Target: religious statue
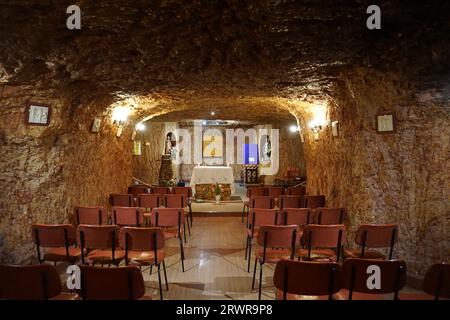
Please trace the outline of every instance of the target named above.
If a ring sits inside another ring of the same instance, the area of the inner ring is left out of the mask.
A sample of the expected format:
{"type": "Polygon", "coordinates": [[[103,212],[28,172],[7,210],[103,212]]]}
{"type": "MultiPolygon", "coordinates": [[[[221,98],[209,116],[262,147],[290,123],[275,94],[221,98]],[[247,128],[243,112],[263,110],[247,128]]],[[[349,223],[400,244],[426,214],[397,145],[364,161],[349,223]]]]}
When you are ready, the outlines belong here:
{"type": "Polygon", "coordinates": [[[172,151],[172,146],[171,135],[170,133],[166,136],[165,147],[165,154],[167,155],[171,155],[172,151]]]}
{"type": "Polygon", "coordinates": [[[265,161],[270,161],[271,155],[271,143],[269,137],[270,136],[266,136],[266,140],[263,145],[262,150],[262,160],[265,161]]]}

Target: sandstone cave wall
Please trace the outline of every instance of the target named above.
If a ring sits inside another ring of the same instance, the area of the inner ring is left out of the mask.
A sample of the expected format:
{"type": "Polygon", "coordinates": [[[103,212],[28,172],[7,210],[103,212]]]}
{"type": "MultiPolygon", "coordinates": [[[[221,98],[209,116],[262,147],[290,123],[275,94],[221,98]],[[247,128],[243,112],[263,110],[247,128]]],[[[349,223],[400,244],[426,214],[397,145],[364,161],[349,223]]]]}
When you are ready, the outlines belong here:
{"type": "MultiPolygon", "coordinates": [[[[308,133],[305,148],[308,178],[307,191],[311,194],[326,194],[328,206],[342,206],[348,208],[349,218],[348,222],[350,243],[352,243],[357,226],[363,223],[397,223],[400,227],[400,238],[396,252],[399,257],[407,261],[409,276],[420,278],[431,264],[450,259],[450,155],[449,148],[450,126],[450,109],[448,93],[431,90],[421,92],[409,84],[387,74],[383,75],[358,70],[345,77],[339,88],[339,93],[330,100],[327,120],[340,122],[340,137],[332,137],[330,127],[325,128],[316,143],[308,133]],[[397,132],[388,134],[377,134],[375,127],[375,117],[379,111],[394,111],[397,118],[397,132]]],[[[308,120],[308,114],[305,118],[305,125],[308,120]]]]}
{"type": "Polygon", "coordinates": [[[108,124],[109,116],[104,110],[106,101],[80,104],[72,107],[72,102],[50,91],[35,90],[31,87],[9,87],[5,86],[0,89],[0,144],[1,148],[0,171],[0,263],[31,263],[35,257],[35,249],[31,241],[30,227],[32,223],[59,223],[72,222],[73,205],[107,205],[107,194],[113,192],[124,192],[131,179],[131,147],[126,137],[117,138],[108,124]],[[41,103],[52,107],[51,123],[48,127],[26,126],[24,111],[29,102],[41,103]],[[103,118],[101,132],[96,134],[88,132],[94,115],[103,118]]]}

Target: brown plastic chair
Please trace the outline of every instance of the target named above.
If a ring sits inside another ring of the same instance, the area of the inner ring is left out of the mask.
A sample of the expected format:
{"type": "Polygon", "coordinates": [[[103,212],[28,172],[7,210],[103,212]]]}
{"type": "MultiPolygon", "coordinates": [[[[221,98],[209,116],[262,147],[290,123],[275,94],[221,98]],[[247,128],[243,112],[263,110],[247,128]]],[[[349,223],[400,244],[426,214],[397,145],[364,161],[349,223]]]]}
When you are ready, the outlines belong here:
{"type": "Polygon", "coordinates": [[[325,205],[325,196],[323,195],[306,195],[302,197],[304,202],[303,205],[306,208],[317,209],[315,208],[324,207],[325,205]]]}
{"type": "Polygon", "coordinates": [[[302,196],[292,195],[283,195],[279,197],[278,202],[278,207],[281,209],[279,210],[286,208],[301,208],[303,203],[302,196]]]}
{"type": "Polygon", "coordinates": [[[248,211],[250,204],[250,198],[253,196],[266,196],[267,194],[267,189],[264,187],[247,187],[246,194],[247,198],[249,198],[249,200],[244,201],[243,209],[242,214],[242,222],[244,221],[244,217],[247,212],[248,215],[248,211]]]}
{"type": "Polygon", "coordinates": [[[158,270],[158,275],[160,295],[161,301],[163,298],[160,268],[162,262],[167,291],[168,289],[168,284],[164,257],[165,259],[165,254],[164,250],[165,242],[164,231],[160,228],[147,228],[125,227],[120,229],[120,246],[125,249],[125,259],[126,265],[131,264],[142,266],[157,266],[158,270]]]}
{"type": "Polygon", "coordinates": [[[308,208],[291,208],[282,210],[279,219],[279,224],[288,225],[297,225],[299,228],[297,236],[300,240],[302,238],[304,226],[309,225],[312,220],[312,210],[308,208]]]}
{"type": "Polygon", "coordinates": [[[134,205],[134,198],[132,194],[110,194],[110,204],[113,208],[115,206],[126,207],[133,207],[134,205]]]}
{"type": "Polygon", "coordinates": [[[151,186],[151,193],[156,194],[169,194],[171,193],[171,189],[168,187],[157,186],[153,186],[152,188],[151,186]]]}
{"type": "Polygon", "coordinates": [[[4,265],[0,265],[0,300],[4,299],[9,300],[73,300],[78,299],[78,294],[62,293],[61,280],[56,270],[53,266],[46,264],[40,265],[18,266],[4,265]]]}
{"type": "Polygon", "coordinates": [[[139,227],[144,225],[144,208],[136,207],[112,207],[112,220],[114,224],[120,227],[125,226],[134,226],[139,227]]]}
{"type": "Polygon", "coordinates": [[[78,225],[82,224],[97,225],[108,224],[108,216],[107,212],[105,208],[101,206],[92,206],[86,207],[82,206],[78,206],[74,208],[76,224],[78,225]]]}
{"type": "Polygon", "coordinates": [[[69,224],[50,225],[40,224],[32,224],[32,237],[36,246],[38,263],[42,263],[45,261],[53,261],[56,266],[56,262],[65,261],[72,263],[77,261],[81,256],[81,252],[80,248],[73,247],[76,243],[76,237],[75,228],[69,224]],[[42,257],[41,248],[46,248],[43,256],[42,257]]]}
{"type": "Polygon", "coordinates": [[[315,224],[328,225],[343,224],[346,216],[346,212],[345,208],[326,208],[320,207],[315,209],[314,218],[313,220],[315,224]]]}
{"type": "Polygon", "coordinates": [[[341,283],[342,289],[333,297],[337,300],[384,300],[383,294],[394,294],[394,300],[398,300],[398,293],[404,286],[406,282],[406,262],[399,260],[384,260],[362,259],[351,259],[344,260],[342,268],[342,281],[341,283]],[[375,275],[375,271],[370,269],[371,265],[379,268],[380,281],[379,288],[375,287],[368,287],[368,281],[370,276],[375,275]]]}
{"type": "MultiPolygon", "coordinates": [[[[164,197],[164,201],[166,209],[167,208],[184,208],[188,207],[189,202],[189,198],[182,194],[166,194],[164,197]]],[[[190,230],[189,219],[187,219],[188,231],[189,237],[190,235],[190,230]]],[[[186,217],[188,217],[189,212],[188,212],[184,210],[183,212],[185,213],[186,217]]],[[[185,232],[185,223],[183,226],[185,232]]]]}
{"type": "Polygon", "coordinates": [[[257,262],[259,262],[260,270],[258,300],[261,300],[261,292],[262,282],[263,266],[265,263],[274,264],[283,259],[294,259],[296,241],[297,243],[298,225],[286,225],[282,226],[270,225],[265,225],[260,227],[257,239],[258,248],[256,251],[252,285],[252,289],[254,289],[257,262]]]}
{"type": "Polygon", "coordinates": [[[113,264],[117,266],[125,257],[125,251],[119,248],[119,227],[114,225],[109,226],[78,225],[78,240],[79,244],[82,249],[82,263],[95,265],[96,264],[113,264]],[[84,249],[88,250],[87,256],[84,253],[84,249]]]}
{"type": "Polygon", "coordinates": [[[310,224],[305,226],[303,230],[302,241],[306,248],[307,249],[300,248],[297,253],[299,259],[310,261],[312,260],[325,261],[338,262],[341,254],[342,245],[345,241],[346,229],[344,225],[322,225],[310,224]]]}
{"type": "Polygon", "coordinates": [[[303,186],[299,186],[297,187],[288,187],[286,190],[286,194],[289,195],[294,195],[301,196],[305,195],[306,191],[306,188],[303,186]]]}
{"type": "Polygon", "coordinates": [[[147,194],[151,193],[150,186],[144,185],[132,185],[128,187],[128,194],[133,194],[131,195],[136,196],[140,194],[147,194]]]}
{"type": "Polygon", "coordinates": [[[329,262],[312,262],[288,260],[280,260],[276,266],[274,276],[274,283],[277,290],[277,299],[283,300],[322,299],[332,300],[333,294],[339,291],[340,287],[341,277],[340,267],[337,263],[329,262]]]}
{"type": "Polygon", "coordinates": [[[269,186],[265,188],[267,189],[266,194],[267,196],[271,196],[275,198],[279,198],[280,196],[284,195],[285,189],[284,187],[274,186],[269,186]]]}
{"type": "Polygon", "coordinates": [[[400,293],[399,296],[400,300],[439,300],[441,299],[446,300],[450,299],[450,263],[438,263],[431,266],[427,271],[424,278],[422,289],[425,292],[421,293],[400,293]]]}
{"type": "Polygon", "coordinates": [[[193,195],[192,188],[190,187],[173,187],[172,189],[172,193],[175,194],[180,194],[184,196],[187,201],[187,203],[189,210],[190,225],[192,226],[193,221],[193,217],[191,204],[191,200],[193,195]]]}
{"type": "Polygon", "coordinates": [[[356,242],[360,247],[360,249],[345,249],[344,252],[345,257],[350,258],[384,259],[385,259],[385,255],[383,253],[376,250],[369,250],[366,248],[390,248],[389,253],[389,260],[391,260],[393,255],[394,246],[398,239],[398,225],[394,224],[364,224],[359,227],[356,236],[356,242]]]}
{"type": "Polygon", "coordinates": [[[185,260],[184,251],[182,237],[183,233],[186,238],[185,231],[180,227],[185,225],[185,214],[183,208],[156,208],[152,210],[151,221],[152,226],[157,227],[161,227],[164,231],[164,235],[166,240],[174,238],[178,238],[180,245],[180,252],[181,258],[182,270],[184,273],[184,258],[185,260]]]}
{"type": "Polygon", "coordinates": [[[276,225],[278,220],[278,209],[266,209],[252,208],[249,214],[249,222],[246,229],[247,237],[246,245],[245,260],[248,256],[248,272],[250,272],[250,267],[251,253],[252,243],[253,239],[258,237],[259,227],[263,225],[276,225]]]}
{"type": "Polygon", "coordinates": [[[145,287],[143,277],[141,271],[136,266],[129,266],[114,268],[101,268],[89,266],[80,266],[82,280],[80,294],[83,300],[129,300],[150,299],[150,297],[145,296],[145,287]]]}
{"type": "Polygon", "coordinates": [[[148,209],[152,210],[153,208],[157,208],[162,205],[163,205],[164,201],[164,199],[161,195],[155,194],[138,194],[136,198],[136,206],[139,207],[148,209]]]}

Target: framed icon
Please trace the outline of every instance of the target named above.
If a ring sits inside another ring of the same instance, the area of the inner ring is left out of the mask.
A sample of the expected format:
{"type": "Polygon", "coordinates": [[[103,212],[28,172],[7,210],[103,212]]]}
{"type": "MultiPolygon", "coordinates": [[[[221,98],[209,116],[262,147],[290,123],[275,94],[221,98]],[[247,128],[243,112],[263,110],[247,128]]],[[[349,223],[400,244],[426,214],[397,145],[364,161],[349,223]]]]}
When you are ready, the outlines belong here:
{"type": "Polygon", "coordinates": [[[91,132],[96,133],[98,133],[100,129],[101,123],[101,119],[99,118],[94,118],[94,119],[91,125],[91,132]]]}
{"type": "Polygon", "coordinates": [[[376,127],[377,133],[390,133],[395,132],[396,127],[395,120],[395,114],[393,113],[381,113],[383,114],[378,114],[376,117],[376,127]]]}
{"type": "Polygon", "coordinates": [[[51,110],[52,109],[48,106],[39,105],[35,104],[31,104],[26,110],[25,115],[26,124],[31,125],[44,126],[48,126],[50,122],[51,110]]]}
{"type": "Polygon", "coordinates": [[[333,121],[331,122],[331,126],[332,136],[334,137],[338,137],[339,135],[339,122],[337,121],[333,121]]]}

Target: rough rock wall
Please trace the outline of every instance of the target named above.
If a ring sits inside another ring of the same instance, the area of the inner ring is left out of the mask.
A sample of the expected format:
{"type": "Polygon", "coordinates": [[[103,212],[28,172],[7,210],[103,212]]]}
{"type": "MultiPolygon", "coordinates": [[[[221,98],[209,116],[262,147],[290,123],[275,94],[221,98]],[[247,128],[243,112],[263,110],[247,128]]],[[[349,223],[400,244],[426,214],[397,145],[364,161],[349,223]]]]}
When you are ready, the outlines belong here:
{"type": "MultiPolygon", "coordinates": [[[[308,180],[307,191],[311,194],[325,194],[327,198],[327,206],[345,206],[349,212],[350,243],[354,238],[354,232],[360,223],[398,223],[400,227],[400,238],[397,248],[397,255],[407,261],[409,276],[420,277],[431,264],[450,259],[450,164],[449,160],[450,108],[448,93],[436,91],[420,92],[416,89],[388,74],[368,73],[359,69],[344,78],[345,82],[341,83],[338,94],[330,102],[328,113],[328,121],[339,121],[341,135],[337,138],[331,136],[331,130],[328,126],[320,135],[320,140],[315,143],[309,133],[305,145],[308,180]],[[382,111],[394,111],[397,118],[397,129],[396,133],[380,134],[376,133],[375,124],[376,113],[382,111]]],[[[311,119],[307,114],[305,122],[311,119]]]]}
{"type": "Polygon", "coordinates": [[[157,123],[147,122],[145,131],[138,132],[135,139],[141,141],[142,145],[142,155],[133,155],[133,176],[149,184],[158,185],[161,160],[161,156],[164,152],[165,132],[165,127],[164,123],[157,123]]]}
{"type": "Polygon", "coordinates": [[[72,221],[73,205],[107,205],[106,198],[110,192],[124,192],[131,179],[131,152],[124,137],[118,138],[112,133],[111,127],[107,125],[108,119],[104,118],[100,134],[89,133],[90,125],[94,115],[99,116],[98,111],[106,101],[83,104],[72,107],[72,102],[57,95],[50,91],[36,90],[30,87],[4,87],[0,91],[0,144],[1,148],[0,171],[0,263],[30,263],[35,256],[35,250],[31,240],[30,227],[32,223],[62,223],[72,221]],[[47,127],[25,126],[24,113],[26,107],[31,101],[52,106],[51,124],[47,127]]]}

